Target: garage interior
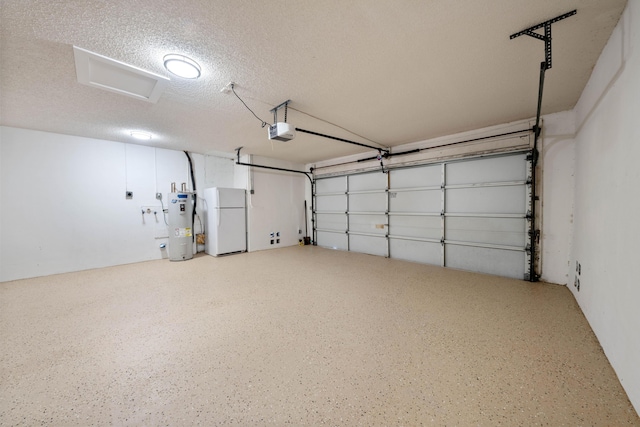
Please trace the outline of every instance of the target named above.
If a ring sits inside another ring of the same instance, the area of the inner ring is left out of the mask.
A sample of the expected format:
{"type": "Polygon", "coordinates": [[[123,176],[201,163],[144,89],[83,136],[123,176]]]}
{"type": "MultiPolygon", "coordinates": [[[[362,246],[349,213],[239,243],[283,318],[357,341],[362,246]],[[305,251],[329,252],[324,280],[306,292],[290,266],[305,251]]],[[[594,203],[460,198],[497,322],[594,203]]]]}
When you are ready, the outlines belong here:
{"type": "Polygon", "coordinates": [[[490,2],[373,4],[369,2],[296,4],[286,2],[91,2],[2,2],[0,56],[0,332],[0,425],[294,424],[298,425],[543,424],[640,425],[639,291],[634,276],[638,171],[633,162],[640,150],[635,119],[640,112],[639,3],[622,1],[490,2]],[[209,256],[209,238],[217,233],[204,190],[212,187],[241,189],[245,194],[243,250],[228,256],[209,256]],[[173,228],[176,185],[193,200],[187,228],[173,228]],[[195,74],[184,78],[174,74],[173,61],[192,64],[195,74]],[[175,260],[178,236],[192,255],[175,260]]]}

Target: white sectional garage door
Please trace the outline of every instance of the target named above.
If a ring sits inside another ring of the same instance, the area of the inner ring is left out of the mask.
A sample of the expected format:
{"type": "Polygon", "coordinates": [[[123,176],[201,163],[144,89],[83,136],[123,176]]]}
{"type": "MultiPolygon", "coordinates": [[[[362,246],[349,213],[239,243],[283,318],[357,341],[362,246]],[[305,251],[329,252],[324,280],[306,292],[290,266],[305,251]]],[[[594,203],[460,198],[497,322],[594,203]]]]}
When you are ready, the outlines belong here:
{"type": "Polygon", "coordinates": [[[507,155],[454,161],[407,168],[394,169],[386,173],[375,172],[317,179],[315,191],[315,219],[316,243],[321,246],[461,269],[523,279],[527,279],[529,268],[528,236],[529,224],[528,213],[531,201],[529,184],[531,163],[524,152],[507,155]]]}

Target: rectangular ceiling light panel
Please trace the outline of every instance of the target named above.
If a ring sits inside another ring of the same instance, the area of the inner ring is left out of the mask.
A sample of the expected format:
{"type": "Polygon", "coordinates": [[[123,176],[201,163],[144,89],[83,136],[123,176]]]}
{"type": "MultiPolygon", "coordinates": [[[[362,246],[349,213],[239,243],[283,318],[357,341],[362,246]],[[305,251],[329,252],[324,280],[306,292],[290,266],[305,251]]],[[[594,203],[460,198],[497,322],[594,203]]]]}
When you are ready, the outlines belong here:
{"type": "Polygon", "coordinates": [[[166,77],[155,74],[89,51],[74,46],[74,53],[77,77],[79,83],[121,94],[154,103],[157,102],[170,80],[166,77]]]}

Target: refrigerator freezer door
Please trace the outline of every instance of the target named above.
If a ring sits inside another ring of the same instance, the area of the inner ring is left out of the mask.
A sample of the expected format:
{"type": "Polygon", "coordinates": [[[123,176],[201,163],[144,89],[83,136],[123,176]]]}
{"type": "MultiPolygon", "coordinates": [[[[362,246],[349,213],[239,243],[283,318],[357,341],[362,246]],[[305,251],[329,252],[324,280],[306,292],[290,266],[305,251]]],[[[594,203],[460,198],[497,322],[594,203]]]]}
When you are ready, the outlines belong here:
{"type": "Polygon", "coordinates": [[[223,188],[216,188],[216,206],[222,208],[245,208],[245,189],[223,188]]]}
{"type": "Polygon", "coordinates": [[[245,212],[243,208],[229,209],[216,209],[215,216],[216,223],[212,225],[216,228],[216,233],[215,240],[216,246],[214,255],[218,255],[242,251],[246,251],[246,231],[245,212]]]}

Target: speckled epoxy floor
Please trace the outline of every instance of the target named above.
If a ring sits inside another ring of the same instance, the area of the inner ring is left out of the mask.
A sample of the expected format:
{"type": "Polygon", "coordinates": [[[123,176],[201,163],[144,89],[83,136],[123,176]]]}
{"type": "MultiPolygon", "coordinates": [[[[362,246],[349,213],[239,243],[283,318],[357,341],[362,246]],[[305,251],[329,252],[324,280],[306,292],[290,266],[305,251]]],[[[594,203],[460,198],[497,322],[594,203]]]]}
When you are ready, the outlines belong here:
{"type": "Polygon", "coordinates": [[[218,258],[201,255],[190,261],[174,263],[162,260],[0,284],[0,425],[243,425],[487,425],[640,425],[638,418],[569,290],[561,286],[531,283],[313,247],[294,247],[218,258]]]}

